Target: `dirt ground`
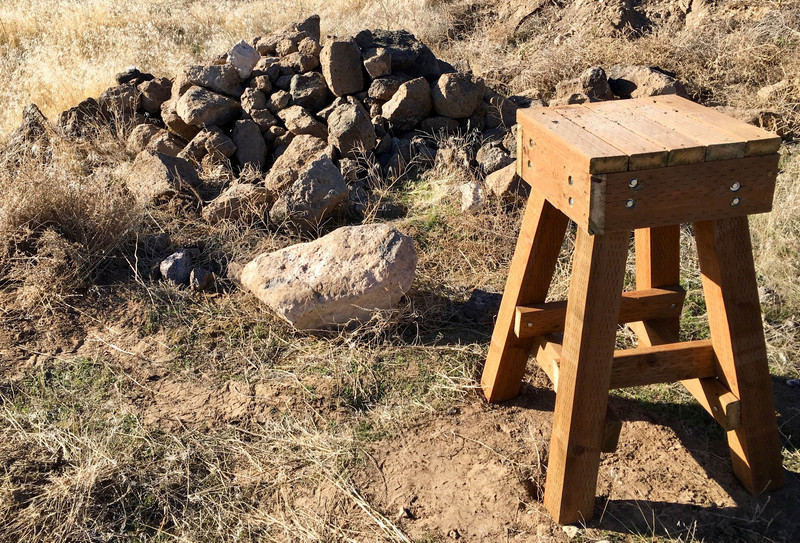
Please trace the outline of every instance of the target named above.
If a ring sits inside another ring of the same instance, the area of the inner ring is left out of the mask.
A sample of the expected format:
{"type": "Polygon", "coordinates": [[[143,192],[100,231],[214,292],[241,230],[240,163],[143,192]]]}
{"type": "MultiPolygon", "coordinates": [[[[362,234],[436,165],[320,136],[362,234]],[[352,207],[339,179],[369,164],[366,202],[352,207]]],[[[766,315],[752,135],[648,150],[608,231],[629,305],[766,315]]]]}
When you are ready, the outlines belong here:
{"type": "MultiPolygon", "coordinates": [[[[724,434],[699,406],[627,399],[615,394],[609,403],[624,422],[617,451],[602,456],[594,518],[569,535],[551,520],[541,503],[549,444],[554,395],[542,371],[530,371],[518,399],[490,406],[474,390],[447,411],[423,415],[410,426],[370,444],[370,461],[354,478],[355,487],[369,503],[416,541],[465,541],[469,542],[532,541],[605,540],[645,541],[657,536],[673,541],[796,541],[796,512],[800,510],[800,474],[789,471],[785,487],[761,496],[750,496],[733,477],[724,434]]],[[[80,356],[112,358],[124,371],[119,380],[131,380],[135,392],[127,397],[145,424],[169,431],[182,428],[258,424],[278,409],[308,410],[324,421],[346,416],[347,408],[338,403],[332,377],[318,376],[302,381],[278,378],[253,383],[202,376],[189,382],[170,363],[176,356],[163,336],[140,337],[141,312],[134,306],[124,304],[108,312],[102,321],[87,312],[60,312],[47,328],[21,314],[6,315],[0,327],[1,372],[3,381],[30,372],[47,360],[80,356]],[[316,392],[313,398],[303,392],[312,384],[316,392]]],[[[781,379],[773,380],[782,437],[800,434],[800,394],[781,379]]],[[[327,510],[331,490],[323,483],[304,498],[329,515],[347,515],[347,510],[327,510]]],[[[482,329],[487,338],[491,328],[482,329]]]]}

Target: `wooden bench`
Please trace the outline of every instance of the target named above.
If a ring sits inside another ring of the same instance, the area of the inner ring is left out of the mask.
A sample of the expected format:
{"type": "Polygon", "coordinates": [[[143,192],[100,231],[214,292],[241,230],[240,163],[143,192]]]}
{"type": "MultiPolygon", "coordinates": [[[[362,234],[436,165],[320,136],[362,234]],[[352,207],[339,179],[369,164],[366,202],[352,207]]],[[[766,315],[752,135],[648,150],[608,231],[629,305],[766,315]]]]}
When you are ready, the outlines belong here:
{"type": "Polygon", "coordinates": [[[620,424],[607,416],[608,389],[680,381],[727,432],[734,473],[751,493],[759,493],[782,485],[784,475],[762,325],[747,215],[770,211],[778,167],[779,137],[675,95],[519,111],[517,173],[532,187],[482,377],[482,389],[489,402],[507,401],[517,395],[531,350],[557,391],[544,499],[545,506],[560,524],[584,521],[592,517],[601,451],[615,450],[620,424]],[[679,321],[685,293],[680,286],[679,229],[681,223],[693,223],[711,334],[711,340],[678,342],[679,321]],[[569,219],[578,226],[567,302],[545,302],[569,219]],[[621,294],[631,231],[635,231],[636,291],[621,294]],[[615,351],[615,336],[619,323],[627,323],[638,335],[638,348],[615,351]]]}

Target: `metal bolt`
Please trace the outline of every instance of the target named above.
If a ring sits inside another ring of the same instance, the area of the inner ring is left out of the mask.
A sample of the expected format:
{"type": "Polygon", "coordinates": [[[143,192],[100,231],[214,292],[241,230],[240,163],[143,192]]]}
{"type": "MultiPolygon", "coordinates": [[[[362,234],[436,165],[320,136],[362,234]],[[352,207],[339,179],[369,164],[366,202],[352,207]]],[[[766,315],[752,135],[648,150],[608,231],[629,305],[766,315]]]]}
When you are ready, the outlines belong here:
{"type": "Polygon", "coordinates": [[[530,168],[532,167],[532,164],[531,160],[528,160],[527,163],[527,167],[530,168]]]}
{"type": "Polygon", "coordinates": [[[625,206],[627,209],[631,209],[635,207],[636,203],[637,202],[633,199],[629,199],[625,202],[625,206]]]}
{"type": "Polygon", "coordinates": [[[532,147],[533,147],[534,143],[532,138],[530,138],[529,141],[529,146],[532,147]]]}
{"type": "Polygon", "coordinates": [[[671,309],[675,309],[676,308],[676,304],[674,303],[671,304],[671,309]]]}
{"type": "Polygon", "coordinates": [[[634,188],[636,188],[639,184],[639,180],[636,178],[632,178],[629,182],[629,187],[633,189],[634,188]]]}
{"type": "Polygon", "coordinates": [[[532,327],[533,323],[532,322],[528,322],[527,325],[527,327],[532,327]]]}
{"type": "Polygon", "coordinates": [[[574,183],[573,177],[571,176],[569,176],[568,179],[568,183],[569,185],[573,185],[574,183]]]}
{"type": "Polygon", "coordinates": [[[735,207],[739,205],[741,202],[740,198],[736,197],[732,200],[731,205],[735,207]]]}
{"type": "Polygon", "coordinates": [[[568,202],[570,206],[572,206],[574,202],[573,198],[571,197],[569,197],[568,202]]]}
{"type": "Polygon", "coordinates": [[[739,182],[735,182],[730,186],[730,190],[733,192],[737,192],[741,187],[741,185],[739,182]]]}

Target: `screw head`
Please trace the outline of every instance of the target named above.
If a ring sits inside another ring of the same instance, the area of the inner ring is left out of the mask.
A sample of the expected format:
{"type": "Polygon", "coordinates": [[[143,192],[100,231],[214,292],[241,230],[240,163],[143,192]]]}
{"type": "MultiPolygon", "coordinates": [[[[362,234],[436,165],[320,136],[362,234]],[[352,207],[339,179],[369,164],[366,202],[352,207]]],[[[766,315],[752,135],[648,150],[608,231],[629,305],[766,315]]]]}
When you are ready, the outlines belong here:
{"type": "Polygon", "coordinates": [[[639,180],[636,178],[631,178],[629,182],[629,187],[632,188],[636,188],[639,184],[639,180]]]}
{"type": "Polygon", "coordinates": [[[572,197],[569,197],[568,202],[570,206],[573,206],[574,201],[572,197]]]}
{"type": "Polygon", "coordinates": [[[529,142],[529,147],[533,147],[534,143],[532,138],[530,138],[528,144],[529,142]]]}
{"type": "Polygon", "coordinates": [[[530,168],[532,167],[532,162],[533,161],[529,160],[527,162],[527,167],[530,168]]]}
{"type": "Polygon", "coordinates": [[[568,176],[568,183],[569,185],[573,185],[574,184],[574,180],[572,176],[568,176]]]}
{"type": "Polygon", "coordinates": [[[632,209],[635,207],[636,203],[637,202],[633,199],[628,199],[625,203],[625,207],[628,209],[632,209]]]}
{"type": "Polygon", "coordinates": [[[731,206],[735,207],[739,205],[740,205],[741,201],[740,198],[736,197],[732,200],[731,205],[731,206]]]}
{"type": "Polygon", "coordinates": [[[532,327],[533,325],[533,323],[532,322],[528,322],[527,325],[527,327],[532,327]]]}
{"type": "Polygon", "coordinates": [[[739,181],[735,182],[730,186],[730,190],[733,192],[737,192],[741,187],[741,185],[739,181]]]}

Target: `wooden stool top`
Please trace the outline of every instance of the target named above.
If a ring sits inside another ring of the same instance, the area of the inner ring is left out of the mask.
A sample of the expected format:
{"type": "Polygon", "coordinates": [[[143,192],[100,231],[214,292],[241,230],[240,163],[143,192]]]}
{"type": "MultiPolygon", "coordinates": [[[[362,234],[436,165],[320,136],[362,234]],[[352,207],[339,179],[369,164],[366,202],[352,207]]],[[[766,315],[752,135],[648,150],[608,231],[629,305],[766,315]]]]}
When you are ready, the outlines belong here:
{"type": "Polygon", "coordinates": [[[594,234],[746,215],[771,210],[780,141],[778,136],[675,95],[557,107],[519,110],[517,173],[571,219],[594,234]]]}

